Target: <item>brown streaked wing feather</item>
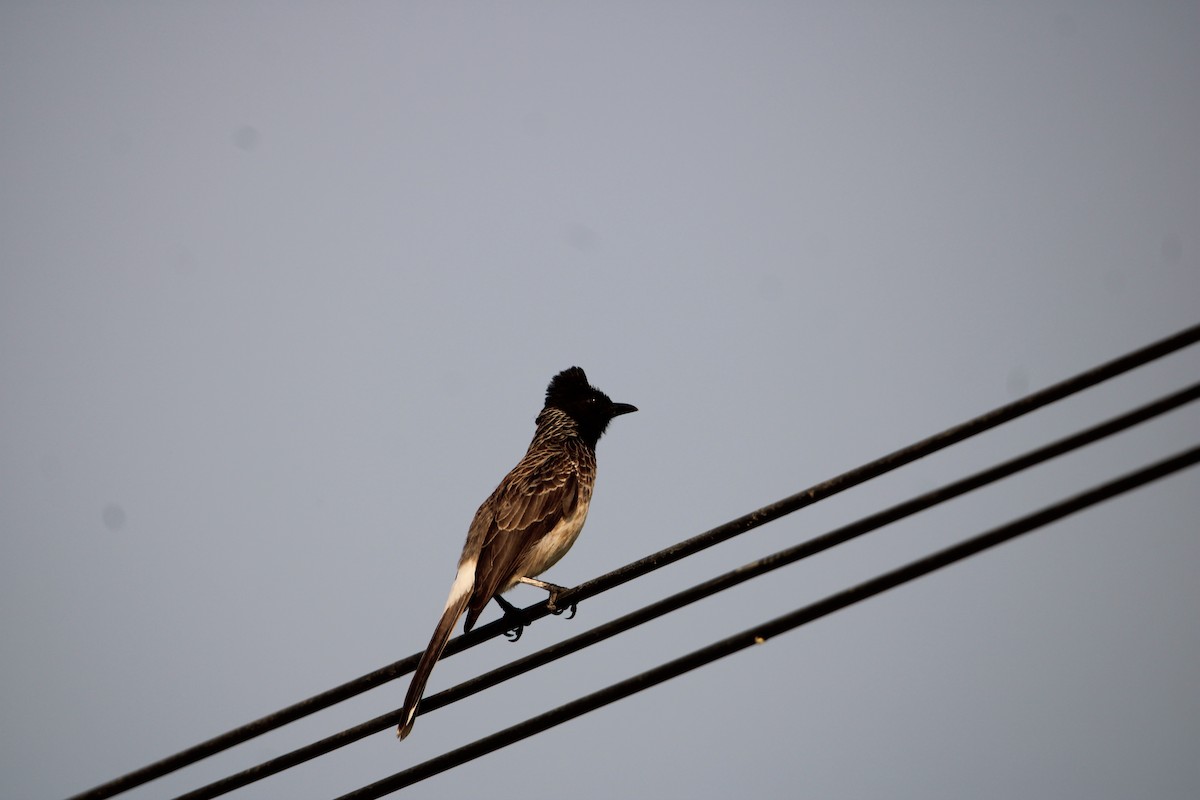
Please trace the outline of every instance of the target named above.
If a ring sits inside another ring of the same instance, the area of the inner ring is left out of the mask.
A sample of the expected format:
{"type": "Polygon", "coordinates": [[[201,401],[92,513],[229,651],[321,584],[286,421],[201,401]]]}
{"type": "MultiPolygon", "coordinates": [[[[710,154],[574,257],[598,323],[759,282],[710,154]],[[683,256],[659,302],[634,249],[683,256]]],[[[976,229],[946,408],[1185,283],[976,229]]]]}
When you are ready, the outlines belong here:
{"type": "Polygon", "coordinates": [[[572,512],[578,501],[578,463],[566,452],[559,450],[530,453],[515,467],[480,510],[474,524],[487,526],[476,568],[476,579],[467,616],[467,628],[471,627],[494,594],[507,588],[519,575],[515,574],[522,556],[532,545],[552,530],[563,516],[572,512]]]}

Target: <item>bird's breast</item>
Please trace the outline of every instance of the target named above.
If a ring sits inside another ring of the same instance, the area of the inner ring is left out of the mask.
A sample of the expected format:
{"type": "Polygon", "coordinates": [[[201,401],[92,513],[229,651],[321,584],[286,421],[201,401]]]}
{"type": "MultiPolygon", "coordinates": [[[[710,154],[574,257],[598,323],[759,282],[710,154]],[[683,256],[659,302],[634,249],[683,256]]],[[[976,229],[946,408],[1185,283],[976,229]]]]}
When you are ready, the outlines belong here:
{"type": "Polygon", "coordinates": [[[565,516],[545,535],[532,547],[524,560],[523,567],[517,574],[527,577],[534,577],[548,569],[560,560],[572,546],[580,534],[587,516],[590,498],[585,493],[576,504],[571,514],[565,516]]]}

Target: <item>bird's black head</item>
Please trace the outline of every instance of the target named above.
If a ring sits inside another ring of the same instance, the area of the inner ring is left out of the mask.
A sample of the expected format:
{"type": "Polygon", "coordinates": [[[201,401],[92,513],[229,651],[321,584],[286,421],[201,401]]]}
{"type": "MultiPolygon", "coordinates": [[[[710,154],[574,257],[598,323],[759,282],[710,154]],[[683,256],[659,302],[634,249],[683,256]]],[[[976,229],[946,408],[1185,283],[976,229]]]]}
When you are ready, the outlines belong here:
{"type": "Polygon", "coordinates": [[[593,448],[613,417],[636,411],[636,407],[623,403],[615,403],[603,392],[590,385],[582,368],[574,366],[554,376],[547,389],[545,407],[559,409],[572,418],[579,427],[580,434],[593,448]]]}

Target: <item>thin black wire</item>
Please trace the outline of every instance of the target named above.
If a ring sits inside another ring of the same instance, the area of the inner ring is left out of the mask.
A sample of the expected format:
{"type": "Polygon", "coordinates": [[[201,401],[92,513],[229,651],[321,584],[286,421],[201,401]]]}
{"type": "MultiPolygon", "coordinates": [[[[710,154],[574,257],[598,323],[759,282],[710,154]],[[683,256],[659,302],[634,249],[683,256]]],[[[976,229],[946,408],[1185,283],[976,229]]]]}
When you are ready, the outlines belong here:
{"type": "MultiPolygon", "coordinates": [[[[845,490],[1008,421],[1200,341],[1200,323],[1137,350],[986,413],[819,484],[577,586],[560,596],[559,603],[565,605],[579,602],[845,490]]],[[[69,798],[69,800],[104,800],[350,698],[411,672],[421,655],[417,653],[212,738],[69,798]]],[[[509,626],[498,619],[450,641],[442,657],[446,658],[504,633],[509,626]]],[[[543,601],[522,610],[531,622],[550,614],[543,601]]]]}
{"type": "MultiPolygon", "coordinates": [[[[471,679],[422,700],[421,714],[431,712],[491,687],[761,575],[790,564],[1074,450],[1200,399],[1200,382],[1124,414],[974,474],[958,480],[804,542],[749,563],[471,679]]],[[[397,709],[184,794],[174,800],[209,800],[399,724],[402,710],[397,709]]]]}
{"type": "Polygon", "coordinates": [[[912,562],[787,614],[746,630],[590,694],[341,796],[336,800],[367,800],[380,797],[539,733],[741,650],[764,643],[773,637],[930,573],[1053,522],[1095,504],[1200,462],[1200,445],[1161,461],[912,562]]]}

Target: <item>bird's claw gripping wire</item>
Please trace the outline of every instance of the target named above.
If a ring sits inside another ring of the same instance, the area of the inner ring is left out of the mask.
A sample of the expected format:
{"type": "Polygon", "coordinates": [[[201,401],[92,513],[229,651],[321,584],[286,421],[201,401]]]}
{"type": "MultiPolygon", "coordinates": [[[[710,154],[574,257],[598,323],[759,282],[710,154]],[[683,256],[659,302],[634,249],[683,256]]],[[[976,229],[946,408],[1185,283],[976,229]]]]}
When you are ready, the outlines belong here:
{"type": "Polygon", "coordinates": [[[559,616],[568,611],[570,612],[566,619],[570,620],[576,616],[577,610],[577,603],[572,603],[566,608],[561,608],[557,606],[557,592],[553,592],[547,604],[549,609],[554,616],[559,616]]]}
{"type": "Polygon", "coordinates": [[[568,611],[570,612],[566,618],[569,620],[575,618],[577,611],[577,604],[573,603],[567,608],[559,608],[552,610],[552,614],[558,616],[568,611]]]}
{"type": "Polygon", "coordinates": [[[571,619],[575,617],[577,610],[577,603],[572,603],[566,609],[558,607],[558,599],[560,595],[571,591],[566,587],[522,576],[519,581],[542,589],[548,592],[547,608],[553,614],[557,616],[569,610],[570,614],[566,619],[571,619]]]}
{"type": "Polygon", "coordinates": [[[526,626],[532,624],[532,620],[528,619],[522,610],[505,600],[500,595],[495,595],[494,598],[504,611],[504,619],[508,621],[513,621],[516,623],[512,627],[505,631],[504,636],[511,642],[515,642],[520,639],[526,626]]]}
{"type": "MultiPolygon", "coordinates": [[[[557,616],[569,611],[568,619],[573,619],[577,612],[577,603],[572,602],[568,607],[562,608],[558,606],[558,599],[561,595],[570,591],[569,588],[531,578],[521,577],[518,581],[540,588],[548,592],[547,609],[553,614],[557,616]]],[[[515,620],[514,626],[504,633],[511,643],[519,640],[526,626],[532,624],[532,620],[522,611],[497,594],[493,597],[503,610],[506,620],[515,620]]]]}

